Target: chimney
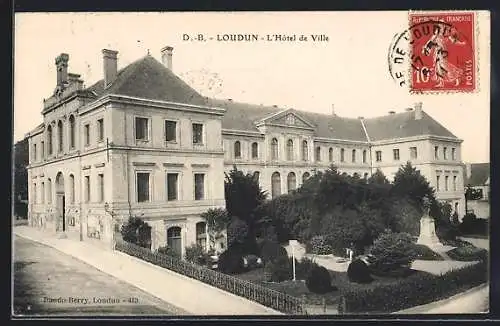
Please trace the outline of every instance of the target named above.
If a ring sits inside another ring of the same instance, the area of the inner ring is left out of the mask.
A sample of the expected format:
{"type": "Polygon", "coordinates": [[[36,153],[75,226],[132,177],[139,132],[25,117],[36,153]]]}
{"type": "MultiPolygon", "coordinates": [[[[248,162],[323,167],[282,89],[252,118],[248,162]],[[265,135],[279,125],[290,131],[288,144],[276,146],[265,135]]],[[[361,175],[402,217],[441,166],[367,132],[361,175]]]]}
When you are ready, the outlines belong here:
{"type": "Polygon", "coordinates": [[[388,111],[389,115],[394,115],[395,113],[395,111],[389,111],[389,113],[388,111]]]}
{"type": "Polygon", "coordinates": [[[415,116],[415,120],[421,120],[423,115],[422,112],[422,102],[418,102],[414,104],[415,116]]]}
{"type": "Polygon", "coordinates": [[[117,56],[118,52],[113,50],[105,49],[102,50],[103,58],[104,80],[104,87],[108,87],[115,80],[117,76],[117,56]]]}
{"type": "Polygon", "coordinates": [[[65,85],[68,81],[68,67],[69,55],[65,53],[61,53],[58,57],[56,57],[55,61],[57,72],[57,86],[65,86],[65,85]]]}
{"type": "Polygon", "coordinates": [[[359,120],[363,120],[365,118],[363,116],[359,116],[358,118],[359,120]]]}
{"type": "Polygon", "coordinates": [[[405,110],[406,112],[410,112],[413,111],[413,108],[406,108],[405,110]]]}
{"type": "Polygon", "coordinates": [[[173,47],[169,46],[165,46],[161,51],[161,55],[162,63],[170,70],[172,70],[172,63],[173,47]]]}
{"type": "Polygon", "coordinates": [[[334,104],[332,104],[331,107],[331,114],[332,116],[336,116],[334,104]]]}
{"type": "Polygon", "coordinates": [[[83,80],[80,79],[81,75],[80,74],[68,73],[68,78],[69,86],[74,89],[79,90],[83,89],[83,80]]]}

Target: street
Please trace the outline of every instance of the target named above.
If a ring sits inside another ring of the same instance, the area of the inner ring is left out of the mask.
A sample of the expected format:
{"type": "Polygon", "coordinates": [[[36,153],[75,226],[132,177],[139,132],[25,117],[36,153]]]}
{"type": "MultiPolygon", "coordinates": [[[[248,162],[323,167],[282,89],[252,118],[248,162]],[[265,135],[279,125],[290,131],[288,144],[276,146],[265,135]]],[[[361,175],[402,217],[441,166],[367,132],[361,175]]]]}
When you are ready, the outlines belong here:
{"type": "Polygon", "coordinates": [[[52,315],[76,316],[143,315],[177,315],[186,313],[175,307],[143,291],[102,272],[87,264],[47,246],[16,236],[14,237],[13,314],[17,316],[52,315]]]}

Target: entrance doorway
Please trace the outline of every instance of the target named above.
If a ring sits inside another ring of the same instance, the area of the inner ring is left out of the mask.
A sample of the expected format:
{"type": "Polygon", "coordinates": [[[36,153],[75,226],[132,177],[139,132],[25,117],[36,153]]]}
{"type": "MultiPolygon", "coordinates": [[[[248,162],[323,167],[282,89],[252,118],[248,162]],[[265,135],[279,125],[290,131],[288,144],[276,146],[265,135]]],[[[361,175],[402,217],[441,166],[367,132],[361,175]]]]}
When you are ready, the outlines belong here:
{"type": "Polygon", "coordinates": [[[63,175],[60,171],[57,175],[56,180],[56,197],[57,199],[56,206],[58,217],[58,229],[61,230],[62,228],[62,233],[66,231],[65,208],[65,198],[64,183],[64,179],[63,175]]]}

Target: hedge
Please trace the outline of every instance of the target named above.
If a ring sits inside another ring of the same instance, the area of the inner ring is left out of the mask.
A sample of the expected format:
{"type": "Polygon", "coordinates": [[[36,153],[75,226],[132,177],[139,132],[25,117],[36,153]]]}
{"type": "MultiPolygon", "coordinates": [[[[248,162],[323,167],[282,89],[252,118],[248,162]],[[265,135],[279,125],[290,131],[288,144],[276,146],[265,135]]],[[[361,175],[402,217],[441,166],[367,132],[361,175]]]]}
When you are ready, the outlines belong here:
{"type": "Polygon", "coordinates": [[[418,244],[414,244],[415,255],[415,259],[422,260],[427,260],[440,261],[445,259],[442,257],[427,246],[425,245],[418,244]]]}
{"type": "Polygon", "coordinates": [[[243,280],[209,269],[205,267],[187,262],[174,257],[170,257],[138,246],[124,241],[120,239],[115,239],[115,249],[153,264],[194,279],[253,301],[281,312],[289,314],[305,314],[302,300],[298,298],[243,280]]]}
{"type": "Polygon", "coordinates": [[[461,261],[486,261],[488,258],[488,251],[485,249],[475,247],[471,246],[465,247],[458,247],[451,250],[447,252],[447,255],[454,260],[461,261]]]}
{"type": "Polygon", "coordinates": [[[368,289],[351,289],[342,294],[342,298],[339,303],[339,311],[346,313],[389,313],[428,303],[446,298],[484,283],[487,282],[488,274],[487,265],[485,261],[459,269],[450,271],[444,274],[438,276],[425,273],[420,273],[412,275],[397,282],[381,285],[377,287],[368,289]]]}

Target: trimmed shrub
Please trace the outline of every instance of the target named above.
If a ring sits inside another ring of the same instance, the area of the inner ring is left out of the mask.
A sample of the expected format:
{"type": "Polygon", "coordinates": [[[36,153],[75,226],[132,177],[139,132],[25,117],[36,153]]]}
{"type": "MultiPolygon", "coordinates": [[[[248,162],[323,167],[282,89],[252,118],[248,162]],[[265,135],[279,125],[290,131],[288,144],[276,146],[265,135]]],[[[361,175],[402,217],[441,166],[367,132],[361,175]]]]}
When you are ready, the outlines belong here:
{"type": "Polygon", "coordinates": [[[200,265],[207,265],[209,262],[210,254],[205,251],[200,245],[194,244],[185,248],[185,259],[189,262],[194,263],[200,265]]]}
{"type": "Polygon", "coordinates": [[[218,262],[218,269],[222,272],[228,274],[236,274],[240,273],[244,271],[243,261],[243,257],[245,253],[242,245],[235,244],[227,249],[227,250],[220,254],[218,262]]]}
{"type": "Polygon", "coordinates": [[[476,215],[470,213],[465,215],[463,219],[461,224],[459,225],[459,229],[462,234],[479,235],[486,235],[489,233],[488,226],[488,221],[485,219],[477,218],[476,215]]]}
{"type": "Polygon", "coordinates": [[[265,266],[266,271],[269,281],[276,282],[281,282],[292,279],[292,266],[290,261],[287,256],[278,256],[275,260],[268,262],[265,266]]]}
{"type": "Polygon", "coordinates": [[[174,250],[170,247],[166,246],[161,246],[163,247],[159,247],[156,251],[156,253],[179,259],[182,257],[174,250]]]}
{"type": "Polygon", "coordinates": [[[145,248],[151,248],[151,227],[139,217],[130,217],[126,223],[121,226],[120,232],[124,241],[134,244],[138,245],[145,248]]]}
{"type": "MultiPolygon", "coordinates": [[[[295,268],[296,266],[296,278],[300,280],[305,280],[310,273],[311,270],[315,267],[319,267],[319,265],[314,262],[310,259],[306,257],[304,257],[299,261],[296,260],[295,268]]],[[[292,263],[292,258],[290,258],[290,262],[292,263]]]]}
{"type": "Polygon", "coordinates": [[[451,271],[439,276],[420,272],[393,283],[382,284],[376,287],[366,288],[353,288],[344,293],[341,302],[344,313],[389,313],[443,299],[484,283],[488,281],[488,265],[484,262],[451,271]]]}
{"type": "Polygon", "coordinates": [[[313,236],[310,240],[306,245],[306,252],[319,255],[325,255],[332,254],[332,246],[326,241],[325,237],[321,235],[316,235],[318,236],[313,236]]]}
{"type": "Polygon", "coordinates": [[[371,276],[371,271],[367,263],[361,259],[357,258],[359,259],[355,259],[348,265],[347,274],[350,282],[359,283],[369,283],[373,281],[373,279],[371,276]]]}
{"type": "Polygon", "coordinates": [[[461,261],[486,261],[488,258],[488,251],[484,249],[471,246],[461,246],[463,247],[458,247],[451,250],[447,252],[447,255],[454,260],[461,261]]]}
{"type": "Polygon", "coordinates": [[[288,257],[288,255],[285,248],[280,245],[279,243],[265,239],[265,240],[262,241],[260,249],[260,255],[264,263],[265,264],[271,261],[273,261],[279,258],[280,257],[288,257]]]}
{"type": "Polygon", "coordinates": [[[306,279],[306,285],[309,291],[319,294],[324,294],[332,291],[333,289],[331,282],[331,275],[325,267],[321,266],[313,266],[308,275],[306,279]]]}
{"type": "Polygon", "coordinates": [[[416,259],[423,260],[427,260],[440,261],[445,259],[428,247],[424,245],[420,244],[414,244],[415,258],[416,259]]]}
{"type": "Polygon", "coordinates": [[[416,255],[416,252],[412,237],[407,233],[394,233],[389,230],[384,233],[376,240],[370,249],[370,254],[374,256],[375,260],[373,264],[374,265],[369,268],[378,273],[382,274],[390,272],[392,270],[398,270],[402,268],[409,268],[416,255]]]}

